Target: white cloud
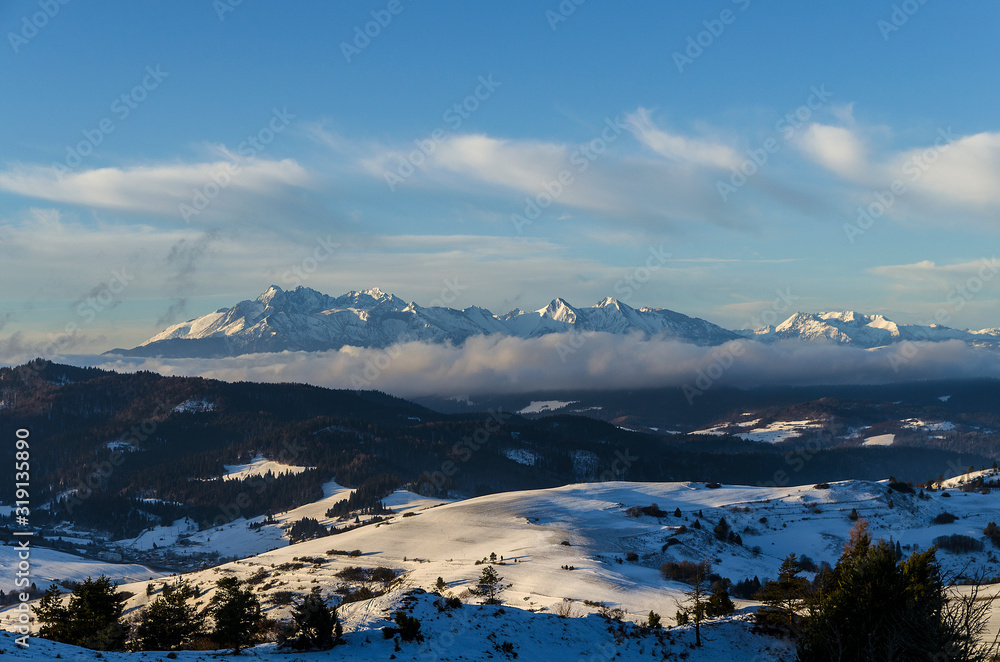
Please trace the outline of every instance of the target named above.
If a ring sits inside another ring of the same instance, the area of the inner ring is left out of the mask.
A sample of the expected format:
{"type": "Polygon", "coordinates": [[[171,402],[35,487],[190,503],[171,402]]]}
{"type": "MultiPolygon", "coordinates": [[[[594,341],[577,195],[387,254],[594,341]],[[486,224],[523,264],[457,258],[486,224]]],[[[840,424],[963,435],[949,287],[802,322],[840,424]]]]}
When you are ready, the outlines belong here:
{"type": "Polygon", "coordinates": [[[76,358],[72,360],[119,371],[151,370],[168,375],[195,375],[232,381],[301,382],[336,388],[372,388],[403,396],[508,393],[585,389],[612,389],[696,385],[699,374],[722,375],[708,384],[744,387],[766,384],[835,384],[882,383],[920,379],[1000,376],[1000,352],[972,348],[960,342],[923,343],[890,361],[900,348],[872,351],[835,345],[788,342],[768,345],[743,340],[719,347],[699,347],[667,340],[649,340],[598,333],[585,333],[581,342],[562,334],[530,339],[476,337],[459,346],[411,343],[384,350],[349,348],[331,352],[266,354],[214,360],[111,359],[107,357],[76,358]],[[578,348],[567,355],[564,348],[578,348]]]}
{"type": "Polygon", "coordinates": [[[678,163],[693,166],[705,166],[723,169],[736,167],[741,160],[733,149],[725,144],[692,138],[670,133],[657,127],[652,120],[649,110],[641,107],[627,116],[630,130],[642,144],[661,156],[678,163]]]}
{"type": "MultiPolygon", "coordinates": [[[[886,207],[889,214],[899,217],[913,217],[938,221],[957,212],[971,212],[992,221],[1000,205],[1000,187],[995,186],[1000,176],[1000,132],[986,132],[965,136],[954,135],[949,128],[940,128],[922,145],[902,150],[874,152],[873,146],[864,138],[860,129],[816,124],[811,124],[796,142],[797,146],[806,157],[844,180],[860,187],[857,193],[860,203],[869,204],[877,193],[891,201],[886,207]]],[[[853,125],[853,117],[840,113],[847,124],[853,125]]],[[[884,129],[871,128],[871,135],[886,133],[884,129]]]]}
{"type": "MultiPolygon", "coordinates": [[[[556,205],[613,213],[626,209],[634,209],[634,205],[620,194],[615,184],[618,177],[611,168],[598,162],[609,158],[604,155],[579,160],[581,155],[568,145],[535,141],[500,139],[478,134],[459,134],[450,136],[437,145],[434,152],[422,158],[414,157],[415,147],[377,149],[372,155],[360,161],[364,170],[380,179],[403,174],[402,181],[394,186],[392,190],[403,190],[412,186],[428,185],[465,190],[481,190],[483,186],[514,192],[530,198],[543,194],[551,195],[556,205]],[[562,172],[571,173],[573,181],[565,185],[557,182],[562,172]]],[[[521,212],[521,206],[513,206],[511,212],[521,212]]]]}
{"type": "Polygon", "coordinates": [[[895,157],[897,176],[927,196],[951,203],[957,203],[987,211],[995,212],[1000,203],[1000,188],[996,185],[1000,177],[1000,133],[982,133],[958,138],[950,142],[944,142],[948,132],[942,132],[934,143],[922,148],[915,148],[901,153],[895,157]]]}
{"type": "Polygon", "coordinates": [[[416,188],[468,192],[481,196],[494,193],[510,211],[499,214],[506,220],[514,213],[523,215],[530,201],[544,200],[545,213],[551,213],[554,219],[573,220],[574,216],[565,212],[567,207],[591,212],[616,222],[648,227],[666,222],[706,222],[714,224],[735,224],[743,222],[737,211],[726,207],[714,188],[720,169],[739,163],[734,150],[720,143],[671,134],[654,126],[647,111],[641,108],[625,118],[609,119],[593,129],[592,135],[577,143],[567,143],[499,138],[481,134],[447,134],[430,149],[420,150],[413,142],[384,146],[367,145],[368,155],[354,160],[359,171],[386,182],[394,193],[416,188]],[[653,155],[638,155],[634,139],[651,150],[653,155]],[[517,194],[516,200],[510,201],[510,192],[517,194]]]}
{"type": "Polygon", "coordinates": [[[171,216],[183,223],[180,205],[195,205],[194,198],[197,191],[208,194],[206,213],[217,217],[248,203],[255,204],[288,188],[301,188],[309,185],[310,177],[306,170],[292,159],[279,160],[252,159],[237,163],[229,160],[188,164],[164,164],[123,168],[112,167],[61,173],[55,166],[16,166],[0,172],[0,190],[46,201],[109,210],[171,216]]]}
{"type": "Polygon", "coordinates": [[[853,181],[863,180],[867,176],[868,166],[866,159],[867,149],[862,139],[851,130],[845,128],[812,123],[799,140],[799,147],[803,150],[807,157],[844,178],[853,181]]]}

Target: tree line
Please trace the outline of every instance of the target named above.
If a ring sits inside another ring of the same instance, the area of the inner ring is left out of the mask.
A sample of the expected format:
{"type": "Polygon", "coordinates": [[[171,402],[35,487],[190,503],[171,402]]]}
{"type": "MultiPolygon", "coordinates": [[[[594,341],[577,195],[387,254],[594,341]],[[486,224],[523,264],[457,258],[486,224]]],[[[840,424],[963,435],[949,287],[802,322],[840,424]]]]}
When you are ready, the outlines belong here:
{"type": "MultiPolygon", "coordinates": [[[[764,604],[756,611],[756,626],[762,633],[790,637],[797,643],[799,662],[837,662],[849,660],[924,660],[938,662],[985,662],[995,659],[996,642],[984,640],[993,600],[984,596],[975,584],[962,593],[953,592],[944,577],[933,548],[904,557],[899,546],[884,540],[873,541],[865,520],[857,519],[836,565],[819,568],[813,582],[802,576],[803,562],[792,553],[782,561],[777,579],[764,582],[754,597],[764,604]]],[[[693,623],[697,646],[701,646],[701,622],[732,611],[724,582],[712,579],[709,563],[690,564],[686,602],[677,616],[678,624],[693,623]],[[723,614],[719,612],[720,599],[724,604],[723,614]]]]}
{"type": "MultiPolygon", "coordinates": [[[[157,651],[231,649],[234,653],[263,641],[269,632],[277,630],[280,645],[299,650],[326,650],[342,642],[342,629],[335,609],[327,605],[318,586],[293,607],[291,623],[283,629],[265,617],[258,598],[251,588],[234,577],[220,578],[215,585],[215,592],[204,610],[199,611],[193,603],[200,591],[183,579],[164,586],[160,595],[151,601],[138,619],[129,620],[124,617],[125,603],[131,595],[117,590],[117,585],[104,575],[96,579],[89,578],[75,587],[67,601],[55,584],[48,589],[34,608],[35,619],[39,625],[38,636],[59,642],[101,651],[157,651]]],[[[156,591],[150,583],[146,593],[151,597],[156,591]]]]}

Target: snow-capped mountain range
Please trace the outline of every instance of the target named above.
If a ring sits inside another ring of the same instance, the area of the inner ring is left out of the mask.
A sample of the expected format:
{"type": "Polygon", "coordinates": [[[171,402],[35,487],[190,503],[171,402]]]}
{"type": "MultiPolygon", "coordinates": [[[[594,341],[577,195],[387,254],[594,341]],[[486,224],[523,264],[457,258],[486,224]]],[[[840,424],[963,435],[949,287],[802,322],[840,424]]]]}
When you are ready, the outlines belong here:
{"type": "Polygon", "coordinates": [[[973,344],[994,346],[1000,341],[1000,329],[994,328],[975,331],[961,330],[935,324],[925,325],[910,325],[898,324],[880,315],[865,315],[850,311],[812,314],[797,312],[776,326],[769,326],[758,329],[740,331],[740,335],[767,343],[790,339],[809,341],[825,341],[871,349],[905,341],[933,341],[959,340],[973,344]]]}
{"type": "Polygon", "coordinates": [[[590,307],[578,308],[558,297],[544,308],[533,311],[514,310],[501,316],[477,306],[460,309],[420,306],[375,288],[332,297],[302,286],[287,291],[272,285],[261,296],[167,328],[134,349],[115,349],[107,353],[130,356],[193,357],[206,358],[268,352],[333,350],[346,346],[381,348],[405,341],[448,342],[458,344],[474,336],[489,335],[534,338],[553,333],[596,331],[621,335],[635,333],[705,346],[718,345],[742,338],[767,343],[791,339],[832,342],[870,349],[904,341],[939,341],[955,339],[975,344],[1000,345],[1000,329],[962,331],[937,325],[899,325],[880,315],[868,316],[852,312],[796,313],[780,324],[753,330],[731,331],[699,318],[690,317],[667,309],[635,308],[609,297],[590,307]]]}

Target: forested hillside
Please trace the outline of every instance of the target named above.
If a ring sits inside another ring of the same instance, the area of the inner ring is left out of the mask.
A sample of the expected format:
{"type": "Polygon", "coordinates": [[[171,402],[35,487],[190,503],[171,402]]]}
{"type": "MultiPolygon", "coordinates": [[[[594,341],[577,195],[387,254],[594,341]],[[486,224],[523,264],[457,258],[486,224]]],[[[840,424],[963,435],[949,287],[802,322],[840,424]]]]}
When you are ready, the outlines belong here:
{"type": "MultiPolygon", "coordinates": [[[[779,448],[723,436],[644,435],[589,418],[561,415],[531,420],[501,411],[441,414],[384,393],[334,390],[296,384],[229,383],[199,378],[167,377],[147,372],[125,374],[66,366],[39,360],[23,366],[0,369],[0,427],[12,442],[0,445],[3,457],[13,462],[15,428],[30,430],[33,525],[67,521],[118,536],[134,535],[146,527],[188,516],[205,528],[235,519],[282,511],[320,498],[322,484],[333,479],[359,491],[350,509],[375,505],[391,488],[409,484],[416,492],[465,496],[606,480],[716,482],[779,485],[892,475],[917,482],[992,462],[981,456],[930,449],[884,448],[779,448]],[[227,465],[244,464],[257,456],[300,470],[223,480],[227,465]]],[[[13,495],[11,471],[0,477],[1,494],[13,495]]]]}

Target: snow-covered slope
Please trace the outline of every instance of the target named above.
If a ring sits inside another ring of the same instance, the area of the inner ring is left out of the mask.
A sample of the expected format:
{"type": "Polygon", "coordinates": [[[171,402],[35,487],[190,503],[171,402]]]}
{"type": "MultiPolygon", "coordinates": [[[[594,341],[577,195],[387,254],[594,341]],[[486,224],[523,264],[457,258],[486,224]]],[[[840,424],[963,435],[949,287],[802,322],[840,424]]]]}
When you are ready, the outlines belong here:
{"type": "Polygon", "coordinates": [[[483,308],[471,307],[462,310],[440,307],[425,308],[402,300],[377,288],[331,297],[302,286],[287,292],[273,285],[257,298],[168,328],[132,350],[114,350],[110,353],[140,356],[228,356],[258,352],[331,350],[346,346],[383,348],[402,341],[461,342],[472,336],[497,334],[526,338],[571,331],[600,331],[617,334],[638,333],[664,336],[701,345],[715,345],[734,339],[739,336],[708,322],[663,309],[635,309],[610,298],[591,308],[577,308],[562,299],[554,299],[547,307],[531,312],[516,310],[500,317],[483,308]]]}
{"type": "MultiPolygon", "coordinates": [[[[35,546],[30,549],[30,578],[40,590],[44,590],[51,582],[73,581],[77,582],[82,581],[88,576],[97,577],[103,574],[118,582],[127,583],[162,577],[162,573],[138,564],[130,564],[116,563],[87,558],[49,548],[35,546]]],[[[15,584],[19,560],[18,555],[13,546],[5,549],[0,557],[0,589],[7,593],[17,590],[15,584]]]]}
{"type": "MultiPolygon", "coordinates": [[[[939,550],[938,558],[946,572],[1000,576],[1000,564],[982,530],[989,521],[1000,521],[1000,494],[958,489],[973,479],[993,480],[997,471],[950,480],[946,488],[921,495],[891,489],[887,482],[847,481],[826,485],[789,487],[711,486],[700,483],[597,483],[492,495],[451,503],[420,502],[399,492],[392,500],[407,505],[410,515],[277,549],[185,576],[202,591],[197,600],[205,606],[219,577],[232,575],[252,582],[270,617],[289,617],[288,592],[301,596],[318,584],[329,601],[337,602],[337,591],[353,585],[341,572],[349,566],[389,568],[397,575],[384,596],[345,605],[340,611],[348,644],[334,654],[360,660],[394,659],[513,659],[501,647],[509,641],[521,660],[588,659],[670,659],[687,650],[690,660],[795,659],[789,644],[751,633],[744,617],[754,604],[739,600],[737,616],[709,624],[706,648],[692,651],[690,629],[673,626],[672,616],[684,598],[685,585],[663,580],[658,569],[663,562],[710,559],[714,571],[736,582],[748,577],[773,578],[782,559],[792,551],[817,563],[835,563],[848,536],[852,509],[869,521],[874,537],[899,541],[904,552],[930,547],[938,536],[960,534],[984,543],[982,550],[959,554],[939,550]],[[501,608],[466,604],[455,610],[440,611],[429,593],[440,576],[447,585],[443,592],[474,602],[468,593],[491,553],[497,555],[496,569],[510,585],[501,608]],[[378,631],[399,607],[419,617],[427,641],[397,650],[378,631]],[[608,629],[618,627],[597,616],[599,602],[623,609],[625,622],[640,623],[651,609],[662,615],[668,628],[660,637],[629,626],[630,636],[614,638],[608,629]],[[743,543],[719,541],[712,531],[724,518],[743,543]],[[640,514],[630,507],[657,505],[660,516],[640,514]],[[948,524],[933,523],[944,512],[956,517],[948,524]],[[360,550],[355,557],[336,550],[360,550]]],[[[34,650],[16,652],[23,657],[73,659],[73,649],[33,640],[34,650]]],[[[148,603],[145,580],[122,587],[134,593],[127,606],[134,611],[148,603]]],[[[12,612],[0,614],[3,628],[13,628],[12,612]]],[[[251,654],[265,657],[277,651],[265,645],[251,654]]],[[[179,659],[196,659],[196,653],[179,653],[179,659]]],[[[13,652],[9,639],[0,639],[0,645],[13,652]]],[[[324,659],[319,655],[298,655],[298,659],[324,659]]]]}
{"type": "MultiPolygon", "coordinates": [[[[393,660],[401,662],[507,660],[522,662],[552,662],[560,660],[581,660],[599,662],[646,662],[652,659],[683,659],[692,662],[722,662],[745,661],[790,662],[796,658],[792,642],[754,633],[748,614],[702,624],[703,648],[695,648],[693,627],[673,628],[652,632],[629,624],[619,625],[593,614],[580,618],[566,618],[550,613],[536,613],[523,608],[470,605],[444,610],[438,609],[439,595],[396,588],[386,595],[342,609],[340,615],[345,628],[344,644],[327,652],[295,652],[267,643],[242,652],[238,659],[311,662],[345,659],[359,662],[393,660]],[[381,629],[392,624],[390,618],[396,610],[406,611],[420,622],[423,641],[405,642],[384,638],[381,629]]],[[[96,660],[95,652],[31,637],[28,648],[16,647],[14,634],[0,631],[0,651],[17,660],[96,660]]],[[[226,651],[181,651],[174,653],[151,652],[135,653],[100,653],[105,662],[159,661],[174,660],[186,661],[222,659],[226,651]]]]}

